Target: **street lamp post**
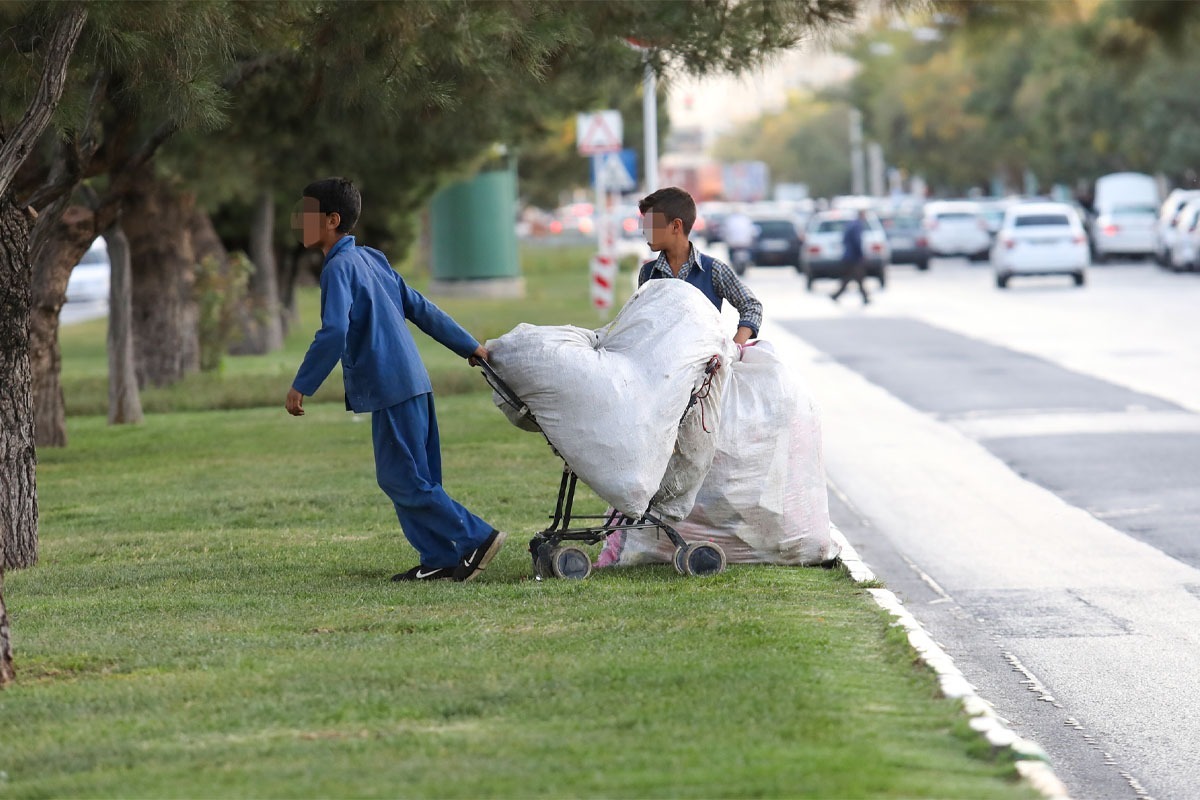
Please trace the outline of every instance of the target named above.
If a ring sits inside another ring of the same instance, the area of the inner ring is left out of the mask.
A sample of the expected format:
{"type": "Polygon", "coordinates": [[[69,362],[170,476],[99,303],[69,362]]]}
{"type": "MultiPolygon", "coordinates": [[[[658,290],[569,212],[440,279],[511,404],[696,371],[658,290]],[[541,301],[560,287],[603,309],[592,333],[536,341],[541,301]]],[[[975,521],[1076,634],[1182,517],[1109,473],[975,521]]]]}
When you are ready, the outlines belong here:
{"type": "Polygon", "coordinates": [[[645,188],[647,193],[653,193],[658,187],[658,166],[656,72],[648,54],[645,58],[643,109],[643,116],[645,163],[645,188]]]}

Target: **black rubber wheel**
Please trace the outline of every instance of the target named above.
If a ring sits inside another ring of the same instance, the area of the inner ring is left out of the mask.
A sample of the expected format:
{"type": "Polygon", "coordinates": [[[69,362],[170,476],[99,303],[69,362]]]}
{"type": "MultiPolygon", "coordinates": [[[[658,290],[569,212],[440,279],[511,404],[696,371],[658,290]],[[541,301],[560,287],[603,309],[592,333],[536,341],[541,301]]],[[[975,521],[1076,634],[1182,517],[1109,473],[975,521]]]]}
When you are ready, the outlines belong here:
{"type": "Polygon", "coordinates": [[[684,576],[688,575],[686,563],[687,545],[676,548],[673,554],[672,561],[674,567],[677,573],[684,576]]]}
{"type": "Polygon", "coordinates": [[[549,542],[543,541],[537,547],[534,557],[534,569],[535,577],[539,579],[544,579],[556,577],[553,570],[552,559],[556,547],[549,542]]]}
{"type": "Polygon", "coordinates": [[[578,546],[561,546],[554,549],[551,558],[552,573],[557,577],[570,580],[585,580],[591,573],[591,559],[587,552],[578,546]]]}
{"type": "Polygon", "coordinates": [[[1008,276],[998,275],[996,277],[996,286],[1001,289],[1006,289],[1008,282],[1008,276]]]}
{"type": "Polygon", "coordinates": [[[929,261],[921,261],[916,264],[917,269],[920,271],[927,271],[929,268],[929,261]]]}
{"type": "Polygon", "coordinates": [[[1074,285],[1078,287],[1085,285],[1085,274],[1081,272],[1073,274],[1074,285]]]}
{"type": "Polygon", "coordinates": [[[721,548],[714,544],[706,542],[689,543],[684,550],[684,558],[687,575],[695,577],[705,577],[719,574],[725,570],[726,564],[726,557],[721,548]]]}

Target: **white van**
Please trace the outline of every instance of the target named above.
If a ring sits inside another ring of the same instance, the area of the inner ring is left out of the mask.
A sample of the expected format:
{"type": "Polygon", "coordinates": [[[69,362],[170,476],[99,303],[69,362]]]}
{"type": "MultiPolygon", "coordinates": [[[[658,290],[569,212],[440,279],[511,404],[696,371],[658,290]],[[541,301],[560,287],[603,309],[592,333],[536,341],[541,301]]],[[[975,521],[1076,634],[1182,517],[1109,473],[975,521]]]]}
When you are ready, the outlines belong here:
{"type": "Polygon", "coordinates": [[[1113,255],[1147,257],[1155,255],[1157,248],[1157,221],[1161,200],[1157,182],[1151,175],[1129,172],[1104,175],[1096,180],[1093,204],[1095,215],[1091,220],[1090,233],[1095,261],[1101,261],[1113,255]]]}

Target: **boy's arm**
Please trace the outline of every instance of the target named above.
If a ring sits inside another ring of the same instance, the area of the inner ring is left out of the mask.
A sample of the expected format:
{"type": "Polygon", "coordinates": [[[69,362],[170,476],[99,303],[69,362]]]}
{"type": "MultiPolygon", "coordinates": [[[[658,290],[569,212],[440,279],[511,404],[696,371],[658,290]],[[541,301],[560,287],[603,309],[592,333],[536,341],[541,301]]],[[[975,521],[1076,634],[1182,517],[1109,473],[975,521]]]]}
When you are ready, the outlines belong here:
{"type": "Polygon", "coordinates": [[[317,331],[292,384],[294,390],[304,396],[312,396],[330,373],[340,358],[345,348],[352,297],[348,270],[337,268],[336,264],[328,264],[321,274],[321,307],[322,327],[317,331]]]}
{"type": "Polygon", "coordinates": [[[418,292],[410,288],[402,277],[398,276],[403,299],[405,316],[424,332],[436,341],[461,356],[473,360],[486,357],[486,352],[478,341],[448,314],[418,292]]]}
{"type": "Polygon", "coordinates": [[[714,259],[712,263],[714,267],[713,280],[715,289],[719,295],[730,302],[739,312],[739,327],[734,340],[737,344],[743,344],[758,335],[762,320],[762,304],[729,266],[721,261],[714,259]]]}

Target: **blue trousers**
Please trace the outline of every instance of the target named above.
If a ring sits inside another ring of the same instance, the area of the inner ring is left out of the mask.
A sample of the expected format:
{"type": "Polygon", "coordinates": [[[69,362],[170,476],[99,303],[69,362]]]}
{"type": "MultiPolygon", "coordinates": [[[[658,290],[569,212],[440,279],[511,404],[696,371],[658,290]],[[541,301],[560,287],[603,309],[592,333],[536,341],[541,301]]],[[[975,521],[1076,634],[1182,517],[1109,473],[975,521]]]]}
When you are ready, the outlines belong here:
{"type": "Polygon", "coordinates": [[[448,496],[441,484],[442,477],[440,443],[432,393],[424,393],[394,406],[371,413],[377,482],[392,501],[405,536],[419,554],[421,564],[428,567],[448,567],[457,565],[465,555],[484,541],[492,531],[492,527],[448,496]]]}

